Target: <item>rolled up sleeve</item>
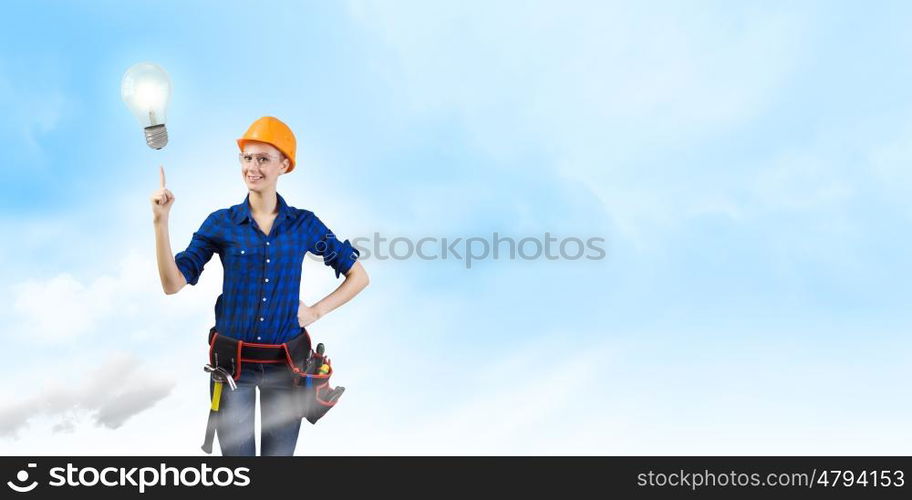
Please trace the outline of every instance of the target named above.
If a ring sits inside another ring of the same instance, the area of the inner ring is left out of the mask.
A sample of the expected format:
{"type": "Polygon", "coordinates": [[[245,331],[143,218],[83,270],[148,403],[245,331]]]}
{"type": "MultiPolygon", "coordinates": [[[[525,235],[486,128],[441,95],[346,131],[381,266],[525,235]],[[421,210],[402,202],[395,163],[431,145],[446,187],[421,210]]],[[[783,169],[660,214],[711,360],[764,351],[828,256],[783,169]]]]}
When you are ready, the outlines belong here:
{"type": "Polygon", "coordinates": [[[188,284],[193,285],[197,283],[206,263],[210,260],[213,254],[218,248],[214,234],[214,214],[208,217],[201,226],[198,231],[193,234],[192,239],[187,249],[175,255],[175,262],[178,268],[184,276],[188,284]]]}
{"type": "Polygon", "coordinates": [[[335,272],[336,278],[348,272],[357,260],[360,254],[358,250],[347,240],[342,241],[317,217],[313,215],[313,224],[311,228],[313,239],[313,243],[309,250],[312,253],[323,257],[324,264],[332,268],[335,272]]]}

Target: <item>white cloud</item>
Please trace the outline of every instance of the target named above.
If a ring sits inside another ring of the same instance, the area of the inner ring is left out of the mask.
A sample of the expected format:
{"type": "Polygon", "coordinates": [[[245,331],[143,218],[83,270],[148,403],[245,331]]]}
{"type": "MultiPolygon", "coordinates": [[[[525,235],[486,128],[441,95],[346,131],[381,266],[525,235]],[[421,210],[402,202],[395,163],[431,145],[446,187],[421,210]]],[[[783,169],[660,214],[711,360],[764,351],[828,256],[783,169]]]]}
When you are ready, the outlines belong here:
{"type": "Polygon", "coordinates": [[[156,292],[160,290],[156,268],[153,262],[134,251],[124,257],[119,263],[114,275],[102,275],[82,282],[69,273],[65,272],[45,280],[30,279],[10,286],[13,298],[11,310],[8,314],[13,322],[11,332],[34,341],[50,343],[97,335],[101,323],[114,317],[129,318],[139,313],[140,306],[151,296],[161,301],[156,292]]]}
{"type": "Polygon", "coordinates": [[[55,341],[63,338],[79,336],[95,328],[97,319],[110,313],[114,296],[115,281],[107,277],[98,278],[87,288],[68,274],[64,273],[45,282],[29,281],[16,286],[16,297],[13,308],[22,323],[15,330],[29,333],[30,338],[36,340],[55,341]]]}
{"type": "Polygon", "coordinates": [[[682,4],[664,3],[661,7],[601,2],[454,4],[443,7],[415,2],[396,6],[366,1],[351,3],[352,16],[383,42],[380,51],[394,61],[386,69],[393,89],[401,89],[401,97],[418,117],[456,114],[471,140],[497,161],[498,169],[515,169],[518,174],[530,168],[526,159],[531,155],[568,181],[592,191],[621,236],[638,245],[646,245],[659,232],[693,213],[717,209],[727,216],[738,211],[729,196],[719,196],[712,169],[675,166],[675,153],[726,136],[766,110],[797,65],[806,57],[813,16],[792,5],[788,11],[740,6],[694,10],[682,4]]]}

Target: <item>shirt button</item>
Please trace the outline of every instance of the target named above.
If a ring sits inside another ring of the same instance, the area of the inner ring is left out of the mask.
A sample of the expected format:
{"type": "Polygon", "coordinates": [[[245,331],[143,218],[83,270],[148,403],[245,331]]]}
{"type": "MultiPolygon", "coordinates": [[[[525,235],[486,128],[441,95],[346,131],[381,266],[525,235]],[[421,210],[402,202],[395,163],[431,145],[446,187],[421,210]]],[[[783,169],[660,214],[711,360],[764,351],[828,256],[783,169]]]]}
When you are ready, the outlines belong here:
{"type": "Polygon", "coordinates": [[[264,321],[264,317],[260,317],[259,319],[261,322],[264,321]]]}
{"type": "Polygon", "coordinates": [[[257,340],[261,340],[261,337],[259,336],[258,335],[257,340]]]}
{"type": "Polygon", "coordinates": [[[245,254],[245,250],[241,250],[240,252],[241,254],[245,254]]]}
{"type": "Polygon", "coordinates": [[[269,246],[270,244],[269,240],[268,242],[267,240],[266,245],[269,246]]]}
{"type": "Polygon", "coordinates": [[[267,300],[265,296],[264,298],[263,296],[262,301],[266,301],[267,300]]]}
{"type": "Polygon", "coordinates": [[[267,258],[266,261],[266,263],[270,263],[270,259],[267,258]]]}
{"type": "Polygon", "coordinates": [[[265,282],[267,282],[268,284],[269,280],[268,278],[267,278],[265,278],[265,282]]]}

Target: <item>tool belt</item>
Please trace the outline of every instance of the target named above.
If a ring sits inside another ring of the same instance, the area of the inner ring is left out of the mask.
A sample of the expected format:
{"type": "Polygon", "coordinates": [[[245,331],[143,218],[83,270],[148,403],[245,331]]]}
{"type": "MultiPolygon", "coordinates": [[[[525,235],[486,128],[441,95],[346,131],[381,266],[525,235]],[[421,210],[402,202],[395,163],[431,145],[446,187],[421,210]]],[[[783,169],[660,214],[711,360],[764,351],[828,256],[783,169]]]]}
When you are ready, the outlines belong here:
{"type": "Polygon", "coordinates": [[[284,363],[294,375],[293,395],[299,417],[306,419],[313,425],[336,404],[345,387],[330,388],[329,380],[333,373],[330,360],[324,353],[313,351],[309,333],[302,327],[302,333],[282,344],[263,344],[246,342],[219,334],[213,326],[209,333],[209,364],[204,367],[205,371],[210,372],[214,385],[206,436],[202,448],[207,453],[211,453],[222,387],[226,382],[232,391],[236,386],[236,382],[240,377],[244,363],[284,363]],[[324,373],[319,369],[325,365],[324,373]]]}

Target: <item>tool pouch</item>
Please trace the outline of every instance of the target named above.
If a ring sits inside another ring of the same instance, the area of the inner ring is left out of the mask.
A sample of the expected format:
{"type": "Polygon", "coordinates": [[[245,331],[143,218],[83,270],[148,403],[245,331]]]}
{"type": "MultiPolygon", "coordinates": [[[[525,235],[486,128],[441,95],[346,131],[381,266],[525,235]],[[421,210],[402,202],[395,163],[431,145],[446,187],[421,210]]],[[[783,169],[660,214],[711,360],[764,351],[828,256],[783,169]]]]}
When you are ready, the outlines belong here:
{"type": "Polygon", "coordinates": [[[222,335],[216,333],[215,327],[211,327],[209,335],[209,364],[216,368],[222,368],[230,374],[235,381],[239,379],[241,371],[241,358],[240,354],[241,346],[241,342],[236,339],[222,335]]]}
{"type": "Polygon", "coordinates": [[[330,378],[333,374],[333,370],[328,358],[315,352],[311,351],[311,356],[304,369],[295,373],[299,376],[295,379],[298,409],[301,417],[306,419],[313,425],[337,403],[338,399],[329,400],[325,397],[335,389],[330,387],[330,378]],[[328,373],[322,374],[318,373],[319,367],[325,363],[330,366],[328,373]]]}
{"type": "MultiPolygon", "coordinates": [[[[295,397],[299,414],[303,418],[314,424],[332,408],[337,403],[338,397],[328,401],[325,396],[335,390],[329,384],[333,371],[329,358],[314,351],[309,334],[302,327],[302,334],[290,340],[285,344],[290,355],[291,369],[295,376],[295,397]],[[320,374],[319,369],[324,363],[330,366],[328,373],[320,374]]],[[[340,392],[345,388],[339,388],[340,392]]]]}

